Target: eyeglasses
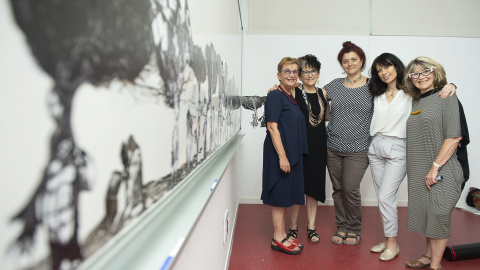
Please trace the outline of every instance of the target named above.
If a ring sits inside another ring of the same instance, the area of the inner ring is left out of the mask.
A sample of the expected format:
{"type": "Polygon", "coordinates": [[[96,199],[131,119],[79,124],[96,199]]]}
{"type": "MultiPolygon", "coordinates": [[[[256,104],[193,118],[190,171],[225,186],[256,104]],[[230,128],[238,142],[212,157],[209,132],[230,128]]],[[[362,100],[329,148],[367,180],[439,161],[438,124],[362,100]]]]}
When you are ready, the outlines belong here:
{"type": "Polygon", "coordinates": [[[299,76],[298,75],[298,71],[296,70],[293,71],[289,70],[282,70],[283,73],[288,76],[289,75],[299,76]]]}
{"type": "Polygon", "coordinates": [[[305,71],[307,70],[301,72],[302,76],[314,75],[312,76],[314,76],[318,74],[318,71],[314,70],[310,71],[305,71]]]}
{"type": "Polygon", "coordinates": [[[420,78],[420,75],[423,75],[425,77],[429,76],[433,71],[434,68],[429,68],[427,69],[426,69],[421,72],[416,72],[408,74],[408,77],[412,79],[416,79],[420,78]]]}

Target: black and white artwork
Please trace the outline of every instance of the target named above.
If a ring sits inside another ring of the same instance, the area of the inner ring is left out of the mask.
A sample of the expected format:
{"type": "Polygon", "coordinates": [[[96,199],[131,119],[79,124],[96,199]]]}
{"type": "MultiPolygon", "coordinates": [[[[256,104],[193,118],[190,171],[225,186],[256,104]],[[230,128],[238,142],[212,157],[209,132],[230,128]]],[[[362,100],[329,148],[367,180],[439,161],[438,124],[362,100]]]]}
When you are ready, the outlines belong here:
{"type": "MultiPolygon", "coordinates": [[[[35,179],[24,179],[29,182],[19,191],[20,205],[10,205],[4,216],[10,217],[4,222],[12,233],[0,241],[9,269],[74,269],[149,208],[164,197],[191,172],[240,130],[240,106],[252,110],[255,114],[252,124],[258,125],[256,111],[261,102],[258,97],[242,98],[238,84],[241,79],[238,72],[230,71],[231,65],[236,66],[239,62],[229,63],[217,51],[214,43],[196,43],[191,28],[189,7],[186,0],[113,0],[95,1],[49,0],[12,0],[2,6],[2,13],[11,12],[12,32],[23,36],[33,66],[41,72],[41,77],[49,81],[50,87],[39,85],[25,91],[44,91],[45,99],[27,100],[33,104],[41,104],[48,112],[46,124],[38,129],[31,127],[31,136],[46,134],[45,148],[44,158],[36,161],[42,169],[35,179]]],[[[240,58],[241,52],[233,46],[229,53],[240,58]]],[[[22,120],[8,117],[8,125],[22,120]]],[[[8,103],[20,103],[28,101],[12,99],[8,103]]],[[[26,171],[32,164],[21,164],[26,171]]],[[[18,82],[15,87],[23,88],[22,83],[18,82]]]]}
{"type": "Polygon", "coordinates": [[[265,100],[266,100],[266,96],[243,96],[242,99],[242,104],[243,108],[248,109],[246,110],[252,111],[252,120],[249,124],[254,128],[261,126],[259,127],[266,127],[265,119],[265,115],[259,116],[259,111],[257,110],[264,106],[265,100]]]}

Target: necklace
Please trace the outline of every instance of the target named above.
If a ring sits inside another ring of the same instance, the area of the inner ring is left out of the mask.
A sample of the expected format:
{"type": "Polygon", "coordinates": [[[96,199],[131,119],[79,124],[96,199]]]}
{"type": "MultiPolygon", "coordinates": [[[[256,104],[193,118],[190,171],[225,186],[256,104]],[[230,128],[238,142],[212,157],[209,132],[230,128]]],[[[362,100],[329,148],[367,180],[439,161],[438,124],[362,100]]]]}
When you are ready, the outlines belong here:
{"type": "Polygon", "coordinates": [[[348,82],[353,85],[354,84],[358,82],[362,79],[362,75],[360,75],[360,77],[352,82],[352,81],[349,80],[347,76],[346,78],[347,82],[348,82]]]}
{"type": "MultiPolygon", "coordinates": [[[[428,95],[427,100],[424,106],[422,107],[425,108],[426,108],[428,104],[429,100],[431,96],[435,90],[436,89],[432,89],[430,95],[428,95]]],[[[420,114],[423,110],[423,109],[421,110],[413,111],[409,114],[414,115],[420,114]]],[[[419,101],[419,100],[417,100],[414,106],[415,108],[419,101]]]]}
{"type": "Polygon", "coordinates": [[[285,92],[281,86],[278,86],[278,87],[287,97],[292,104],[297,105],[297,103],[293,97],[292,94],[288,94],[286,91],[285,92]]]}
{"type": "Polygon", "coordinates": [[[398,91],[398,90],[395,89],[390,92],[392,93],[387,93],[386,91],[386,94],[390,97],[394,97],[398,91]]]}
{"type": "Polygon", "coordinates": [[[323,103],[320,98],[318,88],[315,87],[316,92],[318,100],[320,107],[320,111],[318,115],[314,115],[312,112],[311,105],[307,97],[307,94],[302,84],[302,94],[305,101],[307,105],[307,108],[309,112],[309,122],[312,127],[316,127],[322,122],[324,114],[324,110],[323,103]]]}

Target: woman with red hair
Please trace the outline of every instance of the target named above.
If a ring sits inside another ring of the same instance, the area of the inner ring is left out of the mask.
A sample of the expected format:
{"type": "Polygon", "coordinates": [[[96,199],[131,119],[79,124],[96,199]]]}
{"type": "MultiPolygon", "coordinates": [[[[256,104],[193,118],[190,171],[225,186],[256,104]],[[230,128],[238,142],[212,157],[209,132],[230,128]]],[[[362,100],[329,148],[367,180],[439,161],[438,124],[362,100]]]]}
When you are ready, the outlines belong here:
{"type": "Polygon", "coordinates": [[[332,243],[339,244],[354,245],[359,243],[361,235],[362,212],[361,206],[360,183],[369,164],[367,154],[371,139],[369,133],[373,110],[372,97],[368,88],[368,78],[362,75],[366,60],[364,51],[352,42],[348,41],[343,43],[343,47],[340,51],[337,58],[347,77],[334,79],[324,87],[331,102],[331,112],[330,121],[327,127],[327,165],[333,188],[333,197],[336,215],[335,221],[337,225],[337,231],[331,239],[332,243]]]}

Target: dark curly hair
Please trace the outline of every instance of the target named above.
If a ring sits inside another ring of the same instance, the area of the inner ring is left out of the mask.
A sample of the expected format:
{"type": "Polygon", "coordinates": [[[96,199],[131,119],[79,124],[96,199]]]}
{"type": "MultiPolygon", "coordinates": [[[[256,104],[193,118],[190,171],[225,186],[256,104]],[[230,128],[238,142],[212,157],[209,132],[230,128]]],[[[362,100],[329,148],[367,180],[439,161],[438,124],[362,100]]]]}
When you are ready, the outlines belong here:
{"type": "Polygon", "coordinates": [[[375,58],[369,71],[371,78],[368,86],[370,93],[374,96],[378,96],[383,94],[387,89],[387,84],[382,81],[377,71],[377,64],[383,66],[388,67],[393,65],[397,73],[396,84],[397,89],[403,89],[405,92],[404,81],[405,67],[402,61],[397,57],[393,54],[389,53],[384,53],[375,58]]]}
{"type": "Polygon", "coordinates": [[[364,51],[359,47],[355,44],[350,41],[347,41],[342,44],[343,47],[340,51],[337,57],[338,62],[342,65],[342,59],[344,55],[344,54],[352,52],[354,52],[359,56],[362,61],[362,65],[361,70],[363,71],[365,67],[366,61],[366,57],[364,51]]]}
{"type": "Polygon", "coordinates": [[[321,64],[317,57],[311,54],[308,54],[299,58],[298,59],[300,63],[299,72],[301,73],[304,67],[311,67],[315,69],[316,69],[317,72],[319,72],[321,68],[321,64]]]}

